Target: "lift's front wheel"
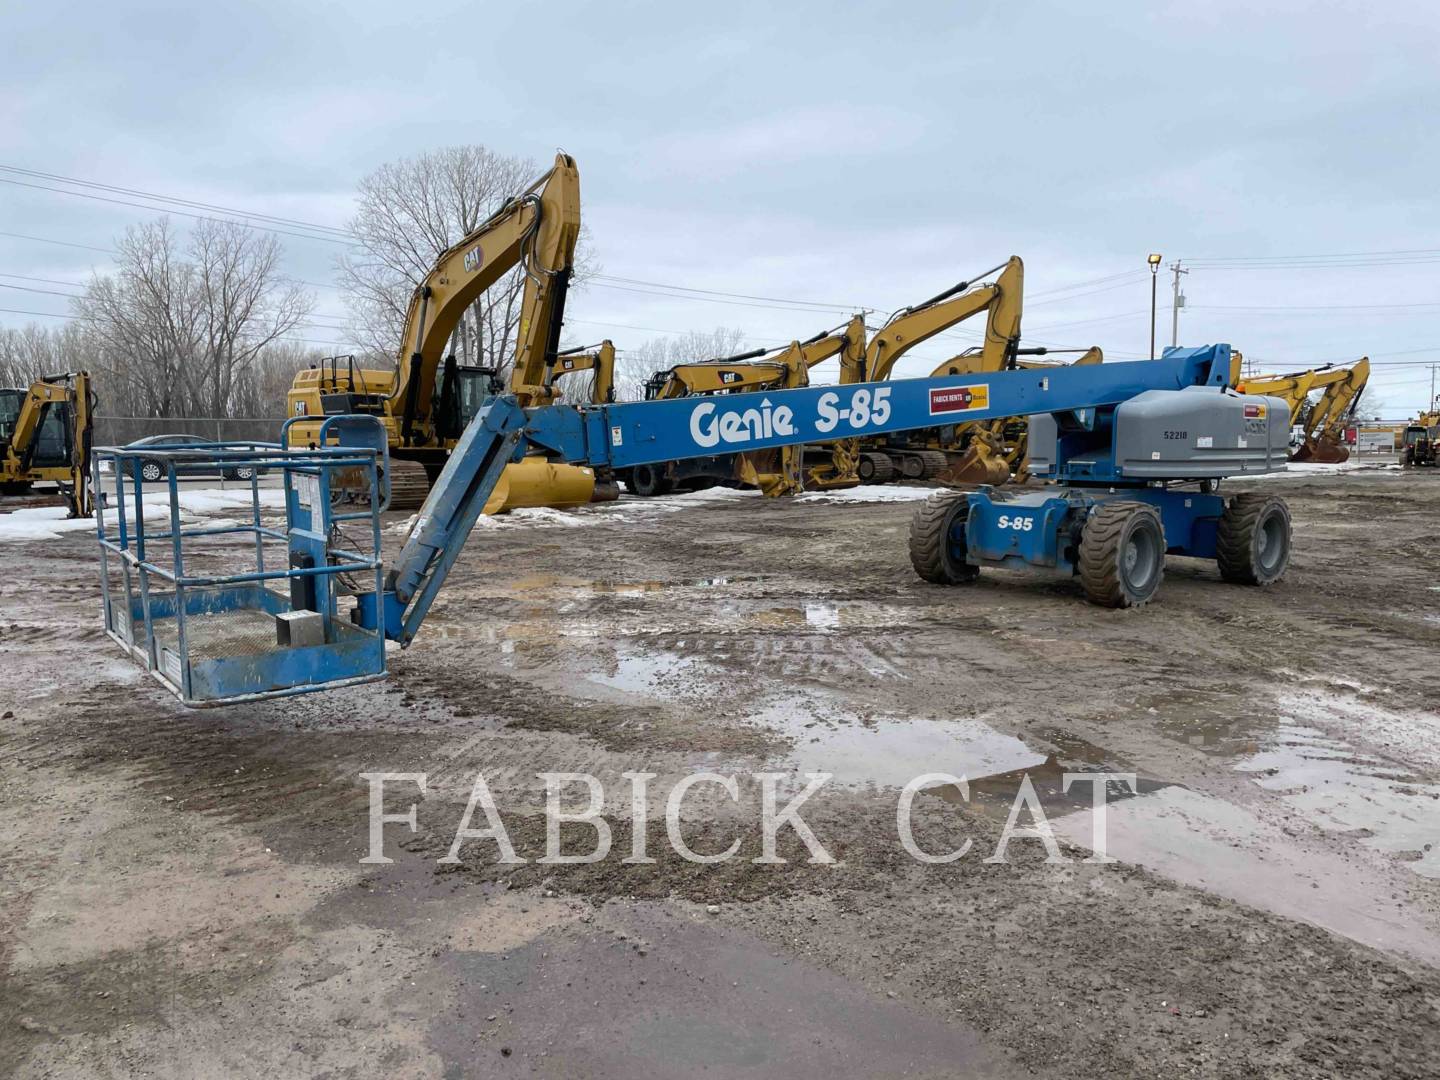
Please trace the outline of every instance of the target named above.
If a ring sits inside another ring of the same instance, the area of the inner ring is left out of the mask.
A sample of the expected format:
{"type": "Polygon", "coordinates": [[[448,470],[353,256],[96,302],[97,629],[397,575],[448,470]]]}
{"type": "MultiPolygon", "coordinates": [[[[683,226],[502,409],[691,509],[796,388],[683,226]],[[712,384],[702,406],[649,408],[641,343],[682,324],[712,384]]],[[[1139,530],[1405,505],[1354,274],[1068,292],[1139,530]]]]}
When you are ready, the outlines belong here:
{"type": "Polygon", "coordinates": [[[910,527],[909,548],[912,565],[922,579],[936,584],[951,585],[970,583],[979,576],[980,567],[966,561],[967,548],[965,528],[969,512],[968,495],[956,492],[940,492],[929,497],[913,516],[910,527]]]}
{"type": "Polygon", "coordinates": [[[1079,567],[1081,582],[1088,600],[1099,605],[1117,608],[1139,606],[1151,599],[1163,579],[1166,544],[1161,518],[1155,507],[1145,503],[1126,501],[1110,501],[1102,504],[1091,514],[1083,529],[1079,553],[1079,567]]]}
{"type": "Polygon", "coordinates": [[[1231,498],[1220,520],[1217,539],[1217,560],[1222,578],[1230,582],[1252,585],[1267,586],[1280,579],[1288,567],[1291,549],[1292,528],[1289,507],[1281,497],[1260,493],[1246,493],[1231,498]]]}

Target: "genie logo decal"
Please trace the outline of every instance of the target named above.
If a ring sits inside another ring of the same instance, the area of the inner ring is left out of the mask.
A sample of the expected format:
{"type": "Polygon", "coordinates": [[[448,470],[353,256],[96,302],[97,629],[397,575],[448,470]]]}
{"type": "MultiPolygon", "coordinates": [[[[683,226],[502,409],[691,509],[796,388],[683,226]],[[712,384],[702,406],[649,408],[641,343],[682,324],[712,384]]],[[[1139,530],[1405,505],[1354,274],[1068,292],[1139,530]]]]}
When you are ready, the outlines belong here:
{"type": "Polygon", "coordinates": [[[483,252],[480,246],[477,245],[465,253],[463,260],[464,270],[468,273],[472,273],[478,270],[482,264],[483,260],[483,252]]]}
{"type": "Polygon", "coordinates": [[[979,410],[989,408],[988,385],[980,384],[968,386],[938,388],[929,390],[929,411],[932,416],[979,410]]]}
{"type": "Polygon", "coordinates": [[[690,434],[697,446],[711,448],[723,443],[729,446],[740,446],[759,440],[777,437],[791,437],[797,433],[792,410],[787,405],[774,408],[768,398],[762,400],[758,406],[738,411],[728,411],[717,415],[718,407],[714,402],[703,402],[693,409],[689,423],[690,434]]]}

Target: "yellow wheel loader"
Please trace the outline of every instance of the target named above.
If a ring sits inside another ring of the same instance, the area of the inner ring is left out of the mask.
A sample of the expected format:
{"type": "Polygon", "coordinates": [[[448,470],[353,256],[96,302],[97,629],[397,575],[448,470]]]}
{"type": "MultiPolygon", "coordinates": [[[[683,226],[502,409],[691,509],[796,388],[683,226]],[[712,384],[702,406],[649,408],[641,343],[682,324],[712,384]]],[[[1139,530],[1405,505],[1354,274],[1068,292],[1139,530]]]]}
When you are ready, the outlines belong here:
{"type": "Polygon", "coordinates": [[[0,388],[0,495],[25,495],[37,484],[55,485],[74,519],[90,514],[89,468],[93,437],[94,400],[89,373],[82,371],[43,377],[26,388],[0,388]]]}

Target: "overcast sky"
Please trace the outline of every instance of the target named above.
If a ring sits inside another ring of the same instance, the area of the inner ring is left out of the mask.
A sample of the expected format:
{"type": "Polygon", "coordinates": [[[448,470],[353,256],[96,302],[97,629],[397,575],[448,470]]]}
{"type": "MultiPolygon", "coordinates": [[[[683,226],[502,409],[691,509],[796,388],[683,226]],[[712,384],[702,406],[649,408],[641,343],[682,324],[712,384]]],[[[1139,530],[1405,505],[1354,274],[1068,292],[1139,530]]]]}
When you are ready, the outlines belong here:
{"type": "MultiPolygon", "coordinates": [[[[8,5],[0,48],[0,164],[334,226],[347,222],[355,180],[384,161],[467,141],[547,163],[560,146],[579,161],[585,214],[605,277],[833,305],[833,311],[641,291],[604,279],[571,296],[566,339],[634,345],[659,333],[738,326],[758,345],[811,336],[859,304],[886,313],[1019,253],[1027,265],[1026,339],[1034,344],[1101,345],[1114,360],[1148,353],[1148,251],[1189,264],[1181,344],[1228,341],[1273,371],[1371,355],[1376,400],[1397,419],[1424,405],[1440,350],[1440,151],[1440,4],[1420,2],[1333,4],[1271,0],[1260,15],[1251,3],[804,3],[332,3],[178,4],[76,0],[8,5]]],[[[65,314],[67,287],[106,267],[115,236],[153,211],[16,185],[72,186],[0,170],[0,231],[39,239],[0,235],[0,276],[0,295],[0,308],[65,314]]],[[[284,236],[288,272],[321,287],[332,280],[336,243],[284,236]]],[[[343,304],[333,288],[316,288],[317,314],[304,337],[338,343],[343,304]]],[[[973,340],[973,332],[927,342],[901,372],[916,375],[973,340]]],[[[1161,344],[1169,342],[1169,275],[1161,273],[1161,344]]],[[[58,321],[3,311],[0,325],[58,321]]]]}

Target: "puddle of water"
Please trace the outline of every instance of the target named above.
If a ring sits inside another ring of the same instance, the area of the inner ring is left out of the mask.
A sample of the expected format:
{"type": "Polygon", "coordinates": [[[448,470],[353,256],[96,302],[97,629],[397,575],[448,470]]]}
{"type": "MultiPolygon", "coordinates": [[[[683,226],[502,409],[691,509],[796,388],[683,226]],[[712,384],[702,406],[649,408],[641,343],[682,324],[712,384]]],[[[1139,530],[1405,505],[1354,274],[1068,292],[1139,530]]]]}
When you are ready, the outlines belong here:
{"type": "MultiPolygon", "coordinates": [[[[1171,786],[1146,797],[1120,801],[1107,809],[1106,843],[1108,856],[1145,867],[1168,878],[1288,917],[1306,921],[1374,947],[1411,953],[1433,964],[1440,960],[1440,936],[1417,904],[1396,904],[1387,886],[1357,881],[1356,869],[1345,855],[1300,846],[1279,827],[1262,821],[1248,810],[1183,787],[1171,786]]],[[[1055,833],[1087,849],[1092,843],[1093,814],[1075,813],[1052,821],[1055,833]]]]}
{"type": "Polygon", "coordinates": [[[805,624],[810,627],[827,631],[838,628],[841,624],[841,616],[839,607],[833,604],[807,603],[804,608],[804,616],[805,624]]]}
{"type": "Polygon", "coordinates": [[[746,611],[736,608],[736,617],[746,625],[769,629],[803,629],[827,633],[841,629],[860,629],[907,625],[913,618],[913,613],[897,607],[860,601],[807,602],[802,605],[763,608],[746,611]]]}
{"type": "Polygon", "coordinates": [[[611,671],[585,673],[584,679],[589,682],[643,697],[670,697],[681,696],[688,685],[692,685],[689,677],[700,662],[697,658],[684,656],[670,651],[652,652],[617,652],[611,671]]]}
{"type": "Polygon", "coordinates": [[[798,773],[825,772],[833,774],[837,783],[868,787],[902,787],[921,774],[941,771],[971,779],[1038,766],[1047,759],[1014,736],[1002,734],[979,719],[965,718],[945,721],[888,716],[863,719],[859,715],[816,701],[802,698],[769,706],[751,715],[752,721],[796,740],[783,762],[798,773]]]}
{"type": "Polygon", "coordinates": [[[1411,870],[1427,877],[1440,878],[1440,785],[1423,781],[1410,772],[1358,751],[1340,738],[1301,724],[1285,723],[1266,748],[1236,765],[1239,771],[1254,774],[1258,787],[1281,794],[1288,805],[1322,830],[1355,834],[1364,845],[1405,858],[1411,870]]]}

